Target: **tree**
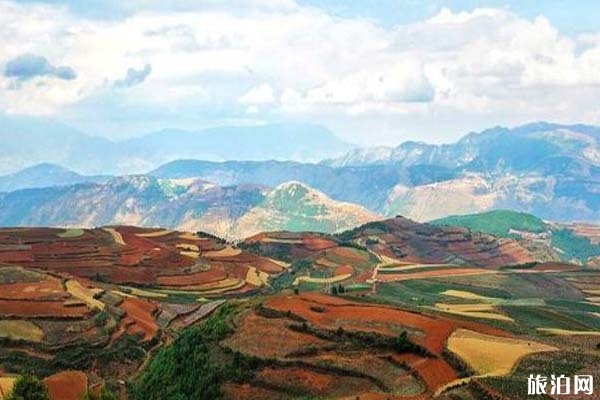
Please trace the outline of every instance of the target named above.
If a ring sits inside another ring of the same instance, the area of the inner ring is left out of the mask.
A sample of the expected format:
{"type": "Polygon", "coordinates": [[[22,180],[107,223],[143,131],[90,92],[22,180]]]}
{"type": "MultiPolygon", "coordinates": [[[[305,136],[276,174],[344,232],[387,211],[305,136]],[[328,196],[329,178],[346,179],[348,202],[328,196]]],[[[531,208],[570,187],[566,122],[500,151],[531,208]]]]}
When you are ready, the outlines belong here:
{"type": "Polygon", "coordinates": [[[335,285],[331,287],[331,294],[335,296],[338,294],[338,291],[336,286],[335,285]]]}
{"type": "Polygon", "coordinates": [[[48,390],[44,383],[36,377],[32,375],[23,375],[17,379],[11,393],[7,398],[7,400],[49,400],[48,390]]]}

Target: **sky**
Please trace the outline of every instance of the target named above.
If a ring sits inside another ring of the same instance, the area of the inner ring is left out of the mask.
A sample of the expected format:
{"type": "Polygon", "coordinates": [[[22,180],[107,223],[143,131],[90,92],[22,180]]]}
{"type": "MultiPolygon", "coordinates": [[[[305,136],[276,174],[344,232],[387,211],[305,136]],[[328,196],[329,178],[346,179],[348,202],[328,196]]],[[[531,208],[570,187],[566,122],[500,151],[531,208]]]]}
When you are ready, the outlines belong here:
{"type": "Polygon", "coordinates": [[[565,1],[374,0],[368,1],[316,0],[127,0],[88,0],[0,1],[0,114],[29,118],[48,118],[66,123],[87,133],[119,140],[166,128],[199,129],[213,126],[297,122],[323,124],[345,140],[363,145],[396,145],[407,139],[446,144],[467,133],[498,125],[511,126],[540,120],[600,125],[600,4],[595,0],[565,1]]]}

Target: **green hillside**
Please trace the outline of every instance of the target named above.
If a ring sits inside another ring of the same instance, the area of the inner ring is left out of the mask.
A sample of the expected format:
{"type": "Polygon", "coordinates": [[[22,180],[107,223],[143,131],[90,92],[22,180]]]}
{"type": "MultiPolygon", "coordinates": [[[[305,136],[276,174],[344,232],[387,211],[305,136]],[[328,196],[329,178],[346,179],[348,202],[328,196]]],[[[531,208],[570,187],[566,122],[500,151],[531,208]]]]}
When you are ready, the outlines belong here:
{"type": "Polygon", "coordinates": [[[533,215],[509,210],[495,210],[488,212],[458,216],[451,216],[429,222],[430,224],[437,225],[457,226],[467,228],[475,231],[487,233],[499,237],[520,238],[519,234],[510,234],[510,229],[530,233],[539,233],[548,232],[550,240],[550,245],[560,253],[561,258],[565,261],[571,261],[576,258],[585,264],[591,258],[600,256],[600,246],[591,243],[589,238],[575,234],[572,230],[556,225],[550,225],[533,215]]]}
{"type": "Polygon", "coordinates": [[[474,214],[458,216],[451,216],[429,222],[434,225],[441,225],[458,226],[468,228],[472,230],[486,233],[501,237],[506,237],[513,236],[509,234],[510,229],[535,233],[541,233],[548,230],[548,225],[538,218],[530,214],[508,210],[496,210],[478,214],[474,214]]]}

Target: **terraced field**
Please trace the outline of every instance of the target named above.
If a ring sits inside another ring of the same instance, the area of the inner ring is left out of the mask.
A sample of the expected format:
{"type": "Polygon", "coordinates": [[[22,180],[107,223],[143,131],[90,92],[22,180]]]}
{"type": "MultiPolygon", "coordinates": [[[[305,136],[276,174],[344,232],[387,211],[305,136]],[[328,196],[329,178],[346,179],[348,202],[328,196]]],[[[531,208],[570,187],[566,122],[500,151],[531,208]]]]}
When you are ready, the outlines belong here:
{"type": "Polygon", "coordinates": [[[0,385],[8,386],[15,375],[29,370],[47,381],[53,400],[75,399],[90,388],[105,386],[131,399],[171,398],[194,398],[200,391],[215,398],[285,399],[292,398],[375,399],[473,399],[511,392],[521,383],[515,371],[526,370],[531,359],[548,359],[549,354],[571,353],[573,359],[590,361],[577,370],[600,373],[597,351],[600,332],[600,269],[551,262],[531,263],[532,255],[508,239],[501,241],[489,236],[470,234],[454,227],[434,228],[399,219],[374,223],[341,235],[277,232],[259,234],[239,243],[229,243],[209,235],[123,226],[93,229],[0,229],[0,374],[0,385]],[[176,369],[169,367],[180,347],[179,368],[169,383],[161,381],[176,369]]]}

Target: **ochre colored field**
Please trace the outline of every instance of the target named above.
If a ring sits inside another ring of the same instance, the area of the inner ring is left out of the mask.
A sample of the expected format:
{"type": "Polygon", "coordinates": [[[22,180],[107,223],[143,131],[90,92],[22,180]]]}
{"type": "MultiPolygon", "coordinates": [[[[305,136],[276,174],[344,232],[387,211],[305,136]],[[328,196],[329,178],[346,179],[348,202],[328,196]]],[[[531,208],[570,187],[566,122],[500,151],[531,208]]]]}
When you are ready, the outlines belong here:
{"type": "Polygon", "coordinates": [[[44,382],[48,388],[48,393],[51,400],[81,400],[87,391],[88,387],[88,381],[87,377],[83,372],[75,371],[65,371],[56,374],[44,379],[44,382]]]}
{"type": "Polygon", "coordinates": [[[36,325],[29,321],[21,320],[0,320],[0,338],[9,338],[15,340],[23,340],[33,342],[41,342],[44,336],[44,332],[36,325]]]}
{"type": "Polygon", "coordinates": [[[513,322],[513,319],[505,315],[500,313],[494,308],[493,304],[484,303],[462,304],[436,303],[435,308],[446,313],[475,318],[480,318],[501,321],[513,322]]]}
{"type": "Polygon", "coordinates": [[[136,234],[138,237],[155,238],[164,236],[169,234],[173,232],[172,230],[162,229],[164,230],[159,230],[151,232],[142,233],[138,233],[136,234]]]}
{"type": "Polygon", "coordinates": [[[12,301],[8,300],[0,300],[0,315],[5,316],[28,317],[28,318],[43,317],[70,318],[75,318],[84,316],[89,311],[85,305],[65,306],[64,302],[60,301],[32,301],[16,300],[12,301]]]}
{"type": "Polygon", "coordinates": [[[554,347],[531,341],[507,338],[502,338],[480,333],[465,329],[459,329],[450,336],[448,340],[448,349],[456,354],[471,366],[479,375],[492,376],[506,375],[511,372],[516,363],[523,357],[530,354],[540,352],[558,350],[554,347]]]}
{"type": "Polygon", "coordinates": [[[235,248],[229,246],[221,250],[213,251],[208,251],[203,253],[203,256],[207,258],[213,258],[232,257],[240,255],[243,252],[239,249],[235,248]]]}
{"type": "Polygon", "coordinates": [[[15,383],[17,378],[15,377],[0,377],[0,400],[5,400],[12,391],[14,384],[15,383]]]}
{"type": "Polygon", "coordinates": [[[126,244],[123,237],[120,232],[113,228],[104,228],[104,230],[111,234],[115,243],[125,246],[126,244]]]}
{"type": "Polygon", "coordinates": [[[181,249],[190,251],[195,252],[199,252],[200,250],[198,246],[199,245],[187,243],[178,243],[176,246],[176,247],[181,249]]]}
{"type": "Polygon", "coordinates": [[[268,280],[269,276],[266,272],[259,271],[254,267],[249,267],[247,274],[245,279],[247,283],[259,287],[264,285],[268,285],[268,280]]]}
{"type": "Polygon", "coordinates": [[[105,304],[95,298],[94,299],[95,292],[85,287],[80,283],[73,279],[69,279],[65,285],[68,292],[74,297],[84,302],[92,309],[100,310],[101,311],[105,309],[105,304]]]}

